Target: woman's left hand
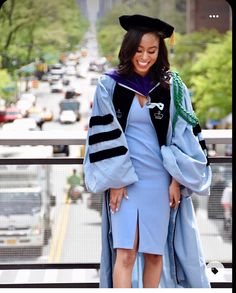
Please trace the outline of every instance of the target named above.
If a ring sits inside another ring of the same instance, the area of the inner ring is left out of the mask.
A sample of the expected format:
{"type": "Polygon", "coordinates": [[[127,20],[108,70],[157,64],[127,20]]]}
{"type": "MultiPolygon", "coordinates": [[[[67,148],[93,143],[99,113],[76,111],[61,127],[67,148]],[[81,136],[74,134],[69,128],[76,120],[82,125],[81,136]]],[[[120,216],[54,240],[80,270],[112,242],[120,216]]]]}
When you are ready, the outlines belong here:
{"type": "Polygon", "coordinates": [[[172,181],[169,187],[170,203],[170,207],[173,208],[177,208],[180,203],[180,199],[181,195],[180,190],[180,184],[173,178],[172,177],[172,181]]]}

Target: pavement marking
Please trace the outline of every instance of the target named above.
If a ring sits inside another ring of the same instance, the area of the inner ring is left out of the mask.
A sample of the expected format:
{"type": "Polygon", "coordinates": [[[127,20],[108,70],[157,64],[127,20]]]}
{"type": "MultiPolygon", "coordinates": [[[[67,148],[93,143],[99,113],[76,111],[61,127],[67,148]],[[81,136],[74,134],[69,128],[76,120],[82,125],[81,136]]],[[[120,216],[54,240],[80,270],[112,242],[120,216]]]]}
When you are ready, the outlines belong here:
{"type": "Polygon", "coordinates": [[[46,270],[43,280],[43,283],[57,283],[57,281],[58,269],[49,269],[51,270],[46,270]]]}
{"type": "Polygon", "coordinates": [[[63,219],[62,224],[60,231],[59,238],[57,244],[56,254],[55,257],[54,262],[58,263],[60,260],[62,252],[65,236],[66,231],[67,229],[69,216],[70,206],[70,200],[69,202],[64,209],[63,219]]]}
{"type": "MultiPolygon", "coordinates": [[[[52,241],[50,248],[50,254],[49,252],[48,262],[51,263],[55,263],[55,259],[57,258],[57,259],[59,258],[55,256],[58,255],[57,250],[59,241],[61,238],[61,236],[60,236],[62,232],[61,230],[64,225],[63,223],[65,222],[65,215],[68,214],[67,210],[69,210],[71,201],[69,198],[68,204],[65,205],[63,204],[60,209],[57,224],[56,230],[54,235],[52,241]]],[[[65,193],[64,200],[64,204],[66,201],[67,195],[65,193]]],[[[65,231],[64,232],[65,234],[65,231]]],[[[63,239],[62,240],[63,242],[63,239]]]]}
{"type": "Polygon", "coordinates": [[[19,284],[23,284],[28,282],[31,272],[31,270],[20,270],[16,271],[16,277],[14,281],[14,283],[19,284]]]}

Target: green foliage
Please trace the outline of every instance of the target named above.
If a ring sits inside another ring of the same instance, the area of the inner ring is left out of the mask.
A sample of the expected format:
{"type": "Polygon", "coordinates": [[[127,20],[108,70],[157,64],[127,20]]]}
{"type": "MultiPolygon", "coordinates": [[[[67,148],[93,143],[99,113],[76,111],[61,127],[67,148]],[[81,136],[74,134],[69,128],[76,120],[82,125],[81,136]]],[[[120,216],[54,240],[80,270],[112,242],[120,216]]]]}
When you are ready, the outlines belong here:
{"type": "Polygon", "coordinates": [[[0,12],[0,33],[1,37],[0,42],[0,53],[3,57],[2,63],[2,67],[11,69],[11,61],[14,57],[20,66],[28,63],[47,52],[49,47],[50,52],[56,51],[72,50],[81,40],[84,33],[88,26],[88,22],[81,14],[78,5],[75,0],[51,0],[53,1],[43,0],[38,1],[30,0],[23,0],[19,1],[15,0],[8,0],[3,6],[0,12]]]}
{"type": "Polygon", "coordinates": [[[5,2],[0,11],[0,68],[6,68],[13,77],[16,73],[16,70],[21,67],[32,62],[46,54],[50,55],[50,62],[57,62],[59,54],[65,51],[73,50],[80,42],[88,26],[88,22],[81,14],[76,0],[42,0],[38,1],[32,0],[9,0],[5,2]]]}
{"type": "Polygon", "coordinates": [[[196,113],[202,123],[206,122],[207,118],[218,120],[223,118],[232,111],[232,32],[229,32],[224,35],[220,42],[215,44],[208,44],[206,50],[198,54],[196,60],[195,64],[193,64],[191,71],[192,72],[190,81],[192,85],[193,94],[193,99],[196,109],[196,113]]]}
{"type": "Polygon", "coordinates": [[[98,37],[100,49],[102,51],[102,55],[108,57],[108,59],[111,55],[112,59],[112,63],[115,64],[118,62],[117,58],[118,54],[118,50],[122,41],[124,33],[122,29],[119,26],[115,25],[107,25],[100,30],[98,34],[98,37]],[[110,31],[111,32],[113,33],[111,35],[110,31]]]}
{"type": "Polygon", "coordinates": [[[7,70],[0,69],[0,98],[7,100],[11,97],[12,93],[13,92],[6,90],[12,88],[12,81],[10,76],[7,72],[7,70]]]}
{"type": "MultiPolygon", "coordinates": [[[[180,73],[181,77],[184,81],[188,87],[191,87],[190,79],[192,74],[191,69],[197,58],[197,54],[201,52],[204,53],[206,48],[209,43],[219,43],[223,36],[215,30],[203,30],[198,32],[194,32],[190,34],[180,35],[182,34],[175,33],[175,44],[173,49],[174,51],[174,55],[170,54],[170,58],[169,59],[172,69],[174,68],[180,73]]],[[[167,41],[166,43],[170,53],[170,48],[167,41]]]]}

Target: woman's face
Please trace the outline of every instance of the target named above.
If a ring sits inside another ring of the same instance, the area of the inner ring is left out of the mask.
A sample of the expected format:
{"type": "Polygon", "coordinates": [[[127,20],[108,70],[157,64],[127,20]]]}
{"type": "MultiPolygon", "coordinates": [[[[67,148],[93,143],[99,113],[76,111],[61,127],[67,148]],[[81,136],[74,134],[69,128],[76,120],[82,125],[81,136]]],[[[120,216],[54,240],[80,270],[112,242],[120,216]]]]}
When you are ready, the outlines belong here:
{"type": "Polygon", "coordinates": [[[134,67],[134,71],[139,74],[139,75],[144,76],[148,73],[151,67],[156,61],[158,56],[159,46],[159,42],[160,38],[154,34],[152,33],[147,33],[143,35],[143,36],[135,54],[132,58],[131,60],[134,67]]]}

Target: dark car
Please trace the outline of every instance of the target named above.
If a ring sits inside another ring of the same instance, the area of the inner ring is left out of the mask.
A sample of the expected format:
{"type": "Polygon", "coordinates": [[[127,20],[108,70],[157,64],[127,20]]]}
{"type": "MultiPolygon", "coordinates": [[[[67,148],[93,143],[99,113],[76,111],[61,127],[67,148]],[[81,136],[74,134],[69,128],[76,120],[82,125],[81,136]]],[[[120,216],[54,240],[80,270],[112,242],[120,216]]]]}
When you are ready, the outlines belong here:
{"type": "Polygon", "coordinates": [[[71,87],[67,89],[65,93],[65,99],[74,99],[72,98],[77,99],[75,98],[81,95],[81,94],[80,92],[72,87],[71,87]]]}
{"type": "Polygon", "coordinates": [[[73,98],[71,99],[65,99],[61,101],[59,105],[60,109],[60,113],[65,110],[73,110],[75,112],[77,121],[79,121],[81,117],[80,112],[80,102],[77,100],[73,98]]]}
{"type": "Polygon", "coordinates": [[[67,145],[53,145],[53,153],[55,156],[59,154],[65,154],[65,156],[69,156],[69,146],[67,145]]]}
{"type": "Polygon", "coordinates": [[[75,91],[72,89],[68,90],[65,92],[65,99],[70,99],[75,98],[75,91]]]}

